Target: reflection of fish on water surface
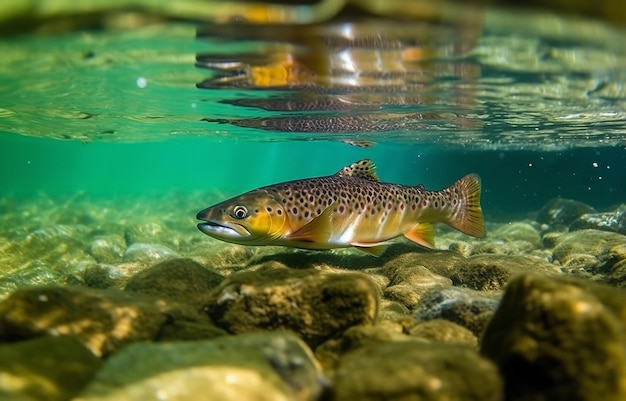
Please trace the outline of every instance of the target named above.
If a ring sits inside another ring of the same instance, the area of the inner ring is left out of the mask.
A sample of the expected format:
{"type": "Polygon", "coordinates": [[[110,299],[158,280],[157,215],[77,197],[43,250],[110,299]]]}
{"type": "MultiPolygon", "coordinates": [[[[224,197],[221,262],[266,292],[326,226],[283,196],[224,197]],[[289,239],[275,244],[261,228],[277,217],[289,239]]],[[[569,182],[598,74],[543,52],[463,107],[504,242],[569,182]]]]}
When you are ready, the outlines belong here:
{"type": "Polygon", "coordinates": [[[314,114],[287,116],[235,119],[215,119],[203,118],[202,120],[210,123],[229,124],[241,127],[262,129],[283,132],[322,133],[380,132],[410,128],[424,117],[422,113],[375,113],[328,114],[314,114]]]}
{"type": "MultiPolygon", "coordinates": [[[[417,130],[424,128],[426,120],[431,124],[436,120],[441,120],[440,126],[453,123],[459,118],[453,113],[400,113],[368,112],[333,114],[304,114],[267,117],[259,117],[236,119],[221,118],[217,119],[203,118],[202,121],[220,124],[227,124],[245,128],[249,128],[286,133],[329,134],[354,134],[365,133],[371,135],[383,132],[417,130]]],[[[339,135],[338,139],[347,144],[360,147],[370,147],[376,144],[374,140],[339,135]]]]}
{"type": "Polygon", "coordinates": [[[224,241],[245,245],[276,245],[319,250],[347,247],[354,247],[377,256],[382,253],[390,240],[401,235],[423,246],[434,247],[434,231],[430,223],[443,222],[466,234],[482,238],[485,234],[483,217],[480,202],[480,178],[472,173],[460,179],[452,185],[439,191],[428,191],[422,186],[407,186],[380,182],[376,175],[373,163],[366,159],[345,167],[334,175],[286,182],[259,188],[200,211],[196,218],[204,221],[197,226],[205,234],[224,241]]]}

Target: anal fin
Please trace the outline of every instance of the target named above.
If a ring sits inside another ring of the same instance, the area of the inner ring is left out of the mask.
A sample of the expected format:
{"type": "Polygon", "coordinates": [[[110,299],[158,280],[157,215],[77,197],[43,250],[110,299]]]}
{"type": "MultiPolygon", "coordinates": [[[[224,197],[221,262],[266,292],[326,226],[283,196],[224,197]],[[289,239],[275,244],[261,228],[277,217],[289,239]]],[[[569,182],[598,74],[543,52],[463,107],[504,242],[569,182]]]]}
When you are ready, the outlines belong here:
{"type": "Polygon", "coordinates": [[[434,248],[435,244],[434,238],[435,234],[434,229],[432,225],[427,223],[420,223],[404,234],[406,238],[422,246],[429,248],[434,248]]]}
{"type": "Polygon", "coordinates": [[[365,246],[360,246],[354,245],[355,248],[361,251],[377,257],[381,256],[384,252],[387,249],[388,245],[365,246]]]}

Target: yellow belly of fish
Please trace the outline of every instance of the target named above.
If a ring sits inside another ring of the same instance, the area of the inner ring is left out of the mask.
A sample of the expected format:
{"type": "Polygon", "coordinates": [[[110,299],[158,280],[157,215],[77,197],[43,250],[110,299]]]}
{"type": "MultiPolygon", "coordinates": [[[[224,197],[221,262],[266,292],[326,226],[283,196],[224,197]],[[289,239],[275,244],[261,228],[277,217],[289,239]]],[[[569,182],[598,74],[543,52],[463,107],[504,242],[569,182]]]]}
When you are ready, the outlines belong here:
{"type": "Polygon", "coordinates": [[[356,214],[349,216],[340,216],[333,220],[333,233],[328,242],[341,246],[351,246],[356,245],[365,246],[368,244],[375,244],[387,241],[403,234],[410,229],[416,223],[408,223],[404,221],[402,213],[393,213],[386,217],[382,217],[378,215],[370,215],[367,210],[363,213],[356,214]]]}

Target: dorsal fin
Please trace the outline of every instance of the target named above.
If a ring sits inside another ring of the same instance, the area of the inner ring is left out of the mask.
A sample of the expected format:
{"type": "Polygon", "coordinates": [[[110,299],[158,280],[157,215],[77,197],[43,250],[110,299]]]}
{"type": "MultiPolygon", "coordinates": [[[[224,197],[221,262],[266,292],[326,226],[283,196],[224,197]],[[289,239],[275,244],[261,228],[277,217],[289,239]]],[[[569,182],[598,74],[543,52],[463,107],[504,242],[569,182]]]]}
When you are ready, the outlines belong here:
{"type": "Polygon", "coordinates": [[[343,177],[356,177],[370,180],[375,181],[380,181],[375,171],[375,166],[373,162],[369,159],[363,159],[345,167],[338,171],[335,175],[343,177]]]}

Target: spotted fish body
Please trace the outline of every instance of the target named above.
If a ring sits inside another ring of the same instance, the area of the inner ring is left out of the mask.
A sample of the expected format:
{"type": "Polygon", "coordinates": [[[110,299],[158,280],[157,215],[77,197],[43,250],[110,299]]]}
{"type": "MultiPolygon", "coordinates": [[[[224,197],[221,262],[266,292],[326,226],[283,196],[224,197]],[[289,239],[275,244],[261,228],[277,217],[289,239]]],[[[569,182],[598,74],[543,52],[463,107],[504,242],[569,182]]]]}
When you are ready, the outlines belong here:
{"type": "Polygon", "coordinates": [[[334,175],[286,182],[260,188],[205,209],[198,213],[197,218],[205,221],[197,226],[203,232],[220,240],[247,245],[277,245],[320,250],[352,246],[374,255],[380,255],[390,239],[403,235],[414,242],[427,247],[434,247],[434,232],[430,223],[443,222],[469,235],[480,237],[484,236],[484,224],[480,203],[480,181],[477,175],[471,174],[462,178],[449,187],[439,191],[428,191],[422,186],[407,186],[380,182],[375,172],[373,163],[366,159],[345,167],[334,175]]]}

